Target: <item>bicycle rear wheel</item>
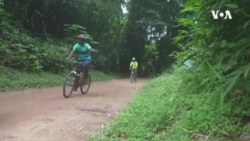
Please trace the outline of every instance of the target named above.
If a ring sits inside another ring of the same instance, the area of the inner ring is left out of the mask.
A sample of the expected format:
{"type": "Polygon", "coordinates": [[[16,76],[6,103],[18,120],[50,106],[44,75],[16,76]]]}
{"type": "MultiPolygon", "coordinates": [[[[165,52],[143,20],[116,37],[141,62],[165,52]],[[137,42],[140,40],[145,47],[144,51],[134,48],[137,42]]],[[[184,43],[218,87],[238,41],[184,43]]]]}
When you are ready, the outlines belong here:
{"type": "Polygon", "coordinates": [[[91,83],[91,77],[88,73],[86,80],[85,78],[85,82],[82,82],[81,86],[80,87],[81,92],[82,94],[86,94],[88,91],[90,87],[91,83]]]}
{"type": "Polygon", "coordinates": [[[63,95],[65,98],[69,98],[72,94],[75,80],[75,76],[71,74],[67,77],[67,78],[63,86],[63,95]]]}
{"type": "Polygon", "coordinates": [[[133,77],[134,82],[136,82],[136,74],[134,74],[133,77]]]}

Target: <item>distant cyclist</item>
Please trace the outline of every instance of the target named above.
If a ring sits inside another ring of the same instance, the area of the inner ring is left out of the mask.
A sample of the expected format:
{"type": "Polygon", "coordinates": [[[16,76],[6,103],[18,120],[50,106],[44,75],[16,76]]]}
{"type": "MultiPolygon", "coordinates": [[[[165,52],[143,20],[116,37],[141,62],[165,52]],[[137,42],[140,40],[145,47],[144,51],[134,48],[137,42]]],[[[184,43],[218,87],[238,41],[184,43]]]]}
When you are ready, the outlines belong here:
{"type": "Polygon", "coordinates": [[[138,63],[135,58],[136,57],[133,57],[131,62],[130,63],[130,70],[134,72],[135,72],[135,76],[137,76],[138,63]]]}
{"type": "Polygon", "coordinates": [[[78,43],[77,43],[74,45],[72,50],[67,58],[68,61],[74,53],[75,54],[76,54],[78,58],[78,62],[75,68],[76,73],[79,74],[81,72],[85,72],[81,74],[83,75],[82,76],[83,80],[79,80],[79,77],[76,77],[75,81],[76,81],[74,90],[77,91],[78,85],[79,87],[79,82],[85,82],[85,78],[87,77],[88,66],[89,66],[92,60],[90,52],[98,53],[98,50],[92,48],[89,44],[85,42],[85,38],[84,34],[79,34],[75,37],[78,39],[78,43]]]}

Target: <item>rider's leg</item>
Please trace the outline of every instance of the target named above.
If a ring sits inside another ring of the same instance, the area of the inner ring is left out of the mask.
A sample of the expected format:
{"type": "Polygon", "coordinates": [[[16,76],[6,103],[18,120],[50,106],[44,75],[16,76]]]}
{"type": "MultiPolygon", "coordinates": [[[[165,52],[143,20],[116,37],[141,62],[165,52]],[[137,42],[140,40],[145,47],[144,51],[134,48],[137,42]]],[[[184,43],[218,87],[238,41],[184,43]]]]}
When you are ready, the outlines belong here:
{"type": "Polygon", "coordinates": [[[87,77],[88,71],[88,67],[91,61],[87,59],[83,61],[81,65],[82,65],[81,68],[82,66],[81,71],[83,72],[82,75],[80,82],[86,83],[85,82],[87,77]]]}
{"type": "Polygon", "coordinates": [[[86,67],[83,71],[82,76],[80,81],[84,84],[85,84],[87,77],[88,72],[86,71],[88,71],[86,67]]]}
{"type": "Polygon", "coordinates": [[[135,81],[136,83],[137,75],[137,69],[135,69],[135,81]]]}
{"type": "Polygon", "coordinates": [[[131,68],[130,81],[132,84],[133,82],[133,80],[134,70],[135,69],[131,68]]]}
{"type": "Polygon", "coordinates": [[[80,63],[77,63],[75,67],[76,75],[75,76],[74,89],[76,92],[79,85],[79,81],[80,77],[79,78],[80,70],[80,66],[81,68],[80,63]]]}

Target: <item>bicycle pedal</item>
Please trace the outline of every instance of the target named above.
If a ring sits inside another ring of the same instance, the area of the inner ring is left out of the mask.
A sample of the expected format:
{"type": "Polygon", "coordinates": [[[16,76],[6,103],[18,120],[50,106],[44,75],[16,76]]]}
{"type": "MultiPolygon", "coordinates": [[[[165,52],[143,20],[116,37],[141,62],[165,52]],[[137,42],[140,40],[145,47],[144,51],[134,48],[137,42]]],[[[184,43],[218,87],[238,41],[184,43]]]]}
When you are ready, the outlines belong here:
{"type": "Polygon", "coordinates": [[[72,71],[69,73],[75,76],[79,76],[79,75],[76,71],[72,71]]]}
{"type": "Polygon", "coordinates": [[[69,73],[73,74],[77,74],[76,71],[72,71],[69,73]]]}

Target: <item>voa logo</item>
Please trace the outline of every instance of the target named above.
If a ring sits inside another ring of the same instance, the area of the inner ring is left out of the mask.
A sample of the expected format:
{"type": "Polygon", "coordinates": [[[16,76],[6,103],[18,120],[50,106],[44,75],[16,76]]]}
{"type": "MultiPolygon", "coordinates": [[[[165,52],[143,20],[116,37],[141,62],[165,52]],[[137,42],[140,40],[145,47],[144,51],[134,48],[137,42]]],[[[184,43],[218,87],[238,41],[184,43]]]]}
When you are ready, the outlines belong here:
{"type": "Polygon", "coordinates": [[[223,11],[215,10],[211,10],[211,12],[214,20],[215,18],[216,20],[220,18],[227,19],[232,19],[232,16],[230,11],[228,10],[223,11]]]}

